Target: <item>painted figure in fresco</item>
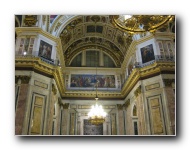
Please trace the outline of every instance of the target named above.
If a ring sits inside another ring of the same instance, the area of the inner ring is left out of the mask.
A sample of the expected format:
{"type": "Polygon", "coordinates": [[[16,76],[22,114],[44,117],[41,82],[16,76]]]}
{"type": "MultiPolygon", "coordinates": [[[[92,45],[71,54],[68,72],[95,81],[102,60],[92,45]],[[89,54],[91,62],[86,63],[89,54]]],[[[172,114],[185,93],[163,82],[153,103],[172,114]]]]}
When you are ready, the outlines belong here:
{"type": "Polygon", "coordinates": [[[73,75],[72,77],[71,75],[71,80],[70,87],[82,87],[86,88],[90,87],[93,88],[91,87],[96,87],[96,86],[100,88],[115,88],[115,77],[113,75],[109,76],[105,75],[106,76],[102,75],[97,76],[93,75],[73,75]]]}

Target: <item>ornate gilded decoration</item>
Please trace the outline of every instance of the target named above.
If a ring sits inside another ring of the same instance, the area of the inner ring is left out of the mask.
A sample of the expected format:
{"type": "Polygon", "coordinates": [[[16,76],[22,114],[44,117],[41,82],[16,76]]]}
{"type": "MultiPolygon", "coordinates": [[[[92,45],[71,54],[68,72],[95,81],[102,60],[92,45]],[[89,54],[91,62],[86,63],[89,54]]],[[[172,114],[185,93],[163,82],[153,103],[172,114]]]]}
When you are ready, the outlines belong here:
{"type": "Polygon", "coordinates": [[[57,31],[58,29],[61,25],[61,24],[62,23],[58,22],[54,30],[57,31]]]}
{"type": "Polygon", "coordinates": [[[110,16],[111,21],[113,25],[123,31],[127,32],[131,34],[148,32],[152,32],[152,33],[161,28],[162,28],[163,25],[167,24],[171,21],[173,20],[174,16],[172,15],[133,15],[129,17],[128,16],[128,19],[123,18],[126,16],[113,15],[115,16],[110,16]]]}
{"type": "Polygon", "coordinates": [[[65,103],[64,105],[63,103],[63,109],[68,109],[69,107],[69,103],[65,103]]]}
{"type": "Polygon", "coordinates": [[[54,94],[55,96],[57,94],[57,90],[54,84],[52,84],[52,91],[54,94]]]}
{"type": "Polygon", "coordinates": [[[173,82],[174,83],[175,83],[175,79],[163,79],[163,81],[166,87],[171,87],[173,82]]]}
{"type": "Polygon", "coordinates": [[[141,84],[134,92],[134,95],[137,97],[140,93],[141,95],[141,84]]]}
{"type": "Polygon", "coordinates": [[[25,15],[25,17],[24,21],[25,25],[26,25],[30,27],[36,25],[37,19],[37,15],[25,15]]]}

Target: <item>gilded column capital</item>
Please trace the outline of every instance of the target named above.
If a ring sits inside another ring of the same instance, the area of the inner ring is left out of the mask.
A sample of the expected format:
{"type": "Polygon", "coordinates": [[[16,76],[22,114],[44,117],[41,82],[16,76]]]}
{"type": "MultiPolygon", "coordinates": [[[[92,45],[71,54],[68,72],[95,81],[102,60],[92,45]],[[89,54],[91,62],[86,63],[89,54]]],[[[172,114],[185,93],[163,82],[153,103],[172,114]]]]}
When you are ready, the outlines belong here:
{"type": "Polygon", "coordinates": [[[130,99],[129,99],[122,105],[126,108],[128,108],[128,107],[130,104],[130,99]]]}
{"type": "Polygon", "coordinates": [[[140,93],[141,95],[141,84],[134,92],[134,95],[137,97],[140,93]]]}
{"type": "Polygon", "coordinates": [[[55,96],[57,94],[57,90],[54,84],[52,84],[52,91],[54,94],[55,96]]]}
{"type": "Polygon", "coordinates": [[[123,109],[123,105],[121,104],[117,104],[117,106],[118,110],[122,110],[123,109]]]}
{"type": "Polygon", "coordinates": [[[28,84],[30,80],[31,77],[30,76],[26,76],[18,75],[19,76],[15,76],[15,84],[17,84],[19,79],[21,80],[21,84],[28,84]]]}
{"type": "Polygon", "coordinates": [[[165,86],[170,87],[172,86],[172,83],[175,83],[175,79],[163,79],[163,81],[165,85],[165,86]]]}
{"type": "Polygon", "coordinates": [[[68,109],[69,107],[69,103],[65,103],[64,105],[63,103],[63,109],[68,109]]]}

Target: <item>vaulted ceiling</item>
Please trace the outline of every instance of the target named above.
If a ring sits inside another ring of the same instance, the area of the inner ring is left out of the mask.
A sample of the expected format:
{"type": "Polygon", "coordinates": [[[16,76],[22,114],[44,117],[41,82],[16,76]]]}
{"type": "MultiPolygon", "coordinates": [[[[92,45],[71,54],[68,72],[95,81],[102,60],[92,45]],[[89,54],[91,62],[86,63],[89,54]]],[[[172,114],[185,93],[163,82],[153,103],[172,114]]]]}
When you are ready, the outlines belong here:
{"type": "Polygon", "coordinates": [[[62,43],[62,47],[65,59],[66,65],[67,66],[69,66],[69,64],[74,56],[75,56],[82,51],[88,49],[97,49],[101,50],[111,56],[114,60],[118,68],[119,67],[120,67],[124,59],[124,57],[129,46],[132,41],[132,37],[121,31],[113,26],[109,15],[93,15],[89,16],[88,15],[84,16],[76,16],[72,19],[67,22],[65,27],[62,30],[59,35],[60,38],[62,43]]]}

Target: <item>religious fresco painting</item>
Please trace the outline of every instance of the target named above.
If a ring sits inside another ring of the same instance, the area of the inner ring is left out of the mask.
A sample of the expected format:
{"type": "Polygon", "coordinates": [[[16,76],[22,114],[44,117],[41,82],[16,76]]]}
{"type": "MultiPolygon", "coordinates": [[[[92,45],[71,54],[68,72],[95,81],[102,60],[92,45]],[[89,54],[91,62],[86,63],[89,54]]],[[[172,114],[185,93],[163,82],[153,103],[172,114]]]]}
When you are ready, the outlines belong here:
{"type": "Polygon", "coordinates": [[[145,63],[150,61],[155,60],[154,52],[153,49],[153,45],[151,44],[142,48],[141,49],[142,63],[145,63]]]}
{"type": "Polygon", "coordinates": [[[79,87],[90,88],[98,86],[96,87],[101,88],[113,88],[117,87],[115,85],[115,76],[113,75],[96,75],[98,76],[94,75],[71,75],[70,86],[71,87],[79,87]]]}
{"type": "Polygon", "coordinates": [[[40,42],[39,50],[39,54],[38,55],[44,58],[51,60],[52,49],[52,45],[51,45],[47,43],[42,40],[40,42]]]}

